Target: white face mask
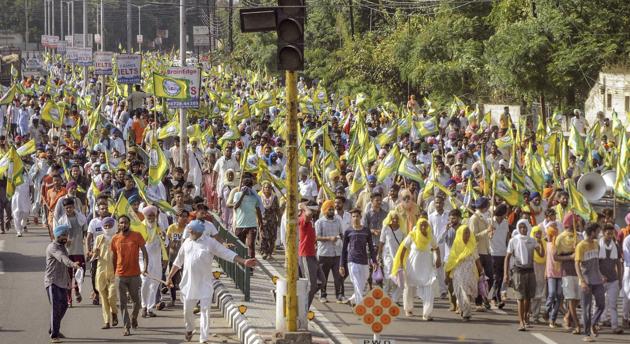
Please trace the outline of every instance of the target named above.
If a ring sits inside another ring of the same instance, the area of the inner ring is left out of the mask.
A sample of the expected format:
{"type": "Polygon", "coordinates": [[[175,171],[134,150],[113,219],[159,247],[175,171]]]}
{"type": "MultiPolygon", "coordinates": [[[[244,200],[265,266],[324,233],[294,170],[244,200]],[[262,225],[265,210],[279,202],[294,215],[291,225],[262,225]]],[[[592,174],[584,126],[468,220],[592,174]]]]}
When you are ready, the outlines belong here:
{"type": "Polygon", "coordinates": [[[116,227],[115,225],[110,228],[103,227],[103,230],[106,237],[109,238],[113,237],[113,236],[116,232],[116,227]]]}

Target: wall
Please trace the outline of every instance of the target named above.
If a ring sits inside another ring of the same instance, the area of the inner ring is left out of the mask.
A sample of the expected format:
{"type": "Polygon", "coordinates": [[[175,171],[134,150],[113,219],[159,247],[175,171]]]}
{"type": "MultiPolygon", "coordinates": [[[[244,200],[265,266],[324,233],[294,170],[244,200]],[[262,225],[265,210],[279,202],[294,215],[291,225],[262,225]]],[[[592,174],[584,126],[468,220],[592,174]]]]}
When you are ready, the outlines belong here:
{"type": "Polygon", "coordinates": [[[584,108],[587,120],[592,124],[595,119],[598,111],[604,111],[606,117],[610,118],[613,111],[616,111],[620,120],[626,125],[630,124],[626,113],[630,111],[630,70],[622,73],[608,73],[600,72],[597,82],[589,92],[589,96],[585,102],[584,108]],[[603,100],[606,100],[606,107],[604,108],[603,100]]]}

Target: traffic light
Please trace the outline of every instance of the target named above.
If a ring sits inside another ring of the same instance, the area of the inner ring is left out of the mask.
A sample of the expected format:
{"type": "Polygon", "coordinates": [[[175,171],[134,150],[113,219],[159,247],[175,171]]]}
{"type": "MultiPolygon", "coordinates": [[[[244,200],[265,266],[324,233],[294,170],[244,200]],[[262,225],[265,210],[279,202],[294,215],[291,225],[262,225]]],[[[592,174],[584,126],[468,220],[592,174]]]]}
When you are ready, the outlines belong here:
{"type": "Polygon", "coordinates": [[[296,71],[304,69],[304,28],[306,12],[305,7],[304,0],[278,0],[278,9],[276,13],[276,28],[278,40],[277,44],[278,54],[278,70],[283,70],[296,71]]]}

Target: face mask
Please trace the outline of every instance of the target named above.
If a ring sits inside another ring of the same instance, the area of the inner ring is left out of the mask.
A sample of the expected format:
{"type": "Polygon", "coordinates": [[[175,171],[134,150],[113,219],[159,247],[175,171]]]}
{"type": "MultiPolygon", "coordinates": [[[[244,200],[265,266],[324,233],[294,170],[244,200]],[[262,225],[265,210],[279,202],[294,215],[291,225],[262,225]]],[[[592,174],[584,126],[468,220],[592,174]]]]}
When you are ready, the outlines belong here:
{"type": "Polygon", "coordinates": [[[103,230],[106,237],[109,238],[114,237],[112,236],[116,233],[116,229],[115,226],[111,226],[113,227],[107,228],[103,227],[103,230]]]}
{"type": "Polygon", "coordinates": [[[57,242],[60,244],[65,245],[67,243],[67,239],[57,239],[57,242]]]}

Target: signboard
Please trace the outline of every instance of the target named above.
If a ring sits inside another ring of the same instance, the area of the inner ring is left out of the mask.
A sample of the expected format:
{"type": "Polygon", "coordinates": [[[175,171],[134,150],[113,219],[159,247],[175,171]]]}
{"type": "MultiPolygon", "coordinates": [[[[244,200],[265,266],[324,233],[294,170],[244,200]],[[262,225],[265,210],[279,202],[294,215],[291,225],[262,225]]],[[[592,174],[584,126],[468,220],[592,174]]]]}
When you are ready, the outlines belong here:
{"type": "Polygon", "coordinates": [[[141,80],[141,55],[131,54],[116,54],[117,75],[118,83],[131,84],[140,84],[141,80]]]}
{"type": "MultiPolygon", "coordinates": [[[[83,40],[84,34],[74,34],[73,37],[73,41],[74,47],[83,47],[83,40]]],[[[93,34],[86,34],[87,39],[87,43],[86,47],[92,48],[93,44],[93,34]]]]}
{"type": "Polygon", "coordinates": [[[66,51],[68,46],[68,42],[64,40],[65,41],[59,41],[57,44],[57,52],[62,55],[62,56],[66,54],[66,51]]]}
{"type": "Polygon", "coordinates": [[[101,44],[101,38],[100,34],[95,34],[94,37],[94,42],[97,44],[101,44]]]}
{"type": "Polygon", "coordinates": [[[92,47],[87,47],[89,48],[75,48],[78,52],[78,57],[77,64],[83,66],[89,66],[93,64],[92,47]]]}
{"type": "Polygon", "coordinates": [[[41,37],[41,43],[45,48],[49,48],[53,49],[57,47],[57,43],[59,42],[59,36],[43,35],[41,37]]]}
{"type": "Polygon", "coordinates": [[[94,62],[95,72],[94,70],[95,75],[113,75],[113,52],[106,52],[100,51],[94,53],[94,62]]]}
{"type": "Polygon", "coordinates": [[[142,44],[143,42],[143,35],[140,34],[136,36],[136,39],[138,44],[142,44]]]}
{"type": "Polygon", "coordinates": [[[209,35],[209,28],[206,26],[193,26],[193,35],[209,35]]]}
{"type": "Polygon", "coordinates": [[[193,45],[196,46],[209,46],[210,44],[210,39],[209,35],[193,35],[193,45]]]}
{"type": "Polygon", "coordinates": [[[65,36],[65,40],[67,43],[67,47],[73,47],[74,45],[74,41],[73,36],[65,36]]]}
{"type": "Polygon", "coordinates": [[[68,62],[72,64],[76,64],[78,61],[78,57],[79,53],[78,48],[68,47],[66,50],[66,54],[65,56],[68,62]]]}
{"type": "Polygon", "coordinates": [[[41,53],[40,51],[22,51],[22,57],[24,61],[22,75],[25,76],[33,76],[38,77],[42,75],[44,70],[43,65],[41,53]]]}
{"type": "Polygon", "coordinates": [[[172,67],[167,70],[166,75],[175,78],[189,80],[189,89],[188,87],[189,98],[185,100],[167,99],[168,106],[172,108],[199,108],[199,98],[200,76],[200,69],[193,67],[172,67]]]}

